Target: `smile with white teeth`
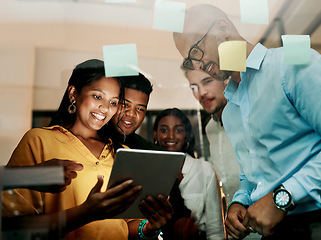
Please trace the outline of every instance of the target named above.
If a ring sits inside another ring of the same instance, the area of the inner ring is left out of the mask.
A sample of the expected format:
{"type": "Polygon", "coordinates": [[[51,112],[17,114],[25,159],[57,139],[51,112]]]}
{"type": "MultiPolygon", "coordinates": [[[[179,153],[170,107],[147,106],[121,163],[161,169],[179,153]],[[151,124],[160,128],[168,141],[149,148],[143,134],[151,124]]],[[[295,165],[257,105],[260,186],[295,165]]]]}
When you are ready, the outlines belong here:
{"type": "Polygon", "coordinates": [[[99,120],[103,120],[107,117],[102,115],[101,114],[93,113],[92,113],[93,116],[99,120]]]}
{"type": "Polygon", "coordinates": [[[215,72],[214,67],[214,63],[212,62],[210,62],[204,65],[202,70],[206,72],[207,73],[212,76],[215,75],[216,75],[215,72]]]}
{"type": "Polygon", "coordinates": [[[124,127],[129,127],[133,125],[134,124],[130,121],[125,120],[123,121],[124,127]]]}

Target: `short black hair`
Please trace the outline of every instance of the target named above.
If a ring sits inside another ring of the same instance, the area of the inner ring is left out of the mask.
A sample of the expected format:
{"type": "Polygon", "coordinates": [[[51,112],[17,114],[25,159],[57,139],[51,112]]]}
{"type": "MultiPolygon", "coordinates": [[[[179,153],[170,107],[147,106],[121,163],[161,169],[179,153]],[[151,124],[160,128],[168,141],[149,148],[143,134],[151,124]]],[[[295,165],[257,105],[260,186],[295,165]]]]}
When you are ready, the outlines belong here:
{"type": "Polygon", "coordinates": [[[141,73],[138,74],[140,75],[131,76],[127,76],[117,77],[117,79],[121,81],[123,84],[124,88],[127,88],[140,91],[148,95],[149,96],[153,90],[153,87],[150,81],[141,73]]]}

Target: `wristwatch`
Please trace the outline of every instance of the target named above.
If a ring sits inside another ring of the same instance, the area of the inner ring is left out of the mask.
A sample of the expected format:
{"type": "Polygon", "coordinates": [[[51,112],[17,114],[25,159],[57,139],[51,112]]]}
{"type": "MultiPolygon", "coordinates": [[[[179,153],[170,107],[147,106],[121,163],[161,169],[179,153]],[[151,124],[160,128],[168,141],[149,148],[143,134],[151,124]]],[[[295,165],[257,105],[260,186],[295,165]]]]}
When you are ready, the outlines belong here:
{"type": "Polygon", "coordinates": [[[273,192],[273,200],[276,207],[283,210],[284,211],[290,211],[294,210],[295,206],[296,206],[293,200],[291,193],[281,185],[280,184],[273,192]]]}

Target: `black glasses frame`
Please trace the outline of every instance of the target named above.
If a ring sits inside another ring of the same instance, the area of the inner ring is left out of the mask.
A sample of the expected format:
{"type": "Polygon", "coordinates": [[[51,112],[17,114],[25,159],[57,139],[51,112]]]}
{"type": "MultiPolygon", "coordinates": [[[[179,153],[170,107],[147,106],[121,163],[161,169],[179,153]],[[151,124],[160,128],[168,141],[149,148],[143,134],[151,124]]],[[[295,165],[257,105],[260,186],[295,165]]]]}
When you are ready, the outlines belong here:
{"type": "Polygon", "coordinates": [[[193,60],[196,61],[201,61],[204,55],[204,51],[200,48],[199,49],[198,45],[205,37],[211,30],[215,25],[216,23],[216,21],[214,21],[209,28],[206,33],[202,35],[202,36],[190,49],[188,55],[188,57],[184,59],[182,66],[187,69],[194,70],[196,70],[195,69],[192,62],[193,60]],[[201,57],[199,59],[193,58],[190,56],[191,52],[195,49],[196,49],[201,52],[201,57]]]}

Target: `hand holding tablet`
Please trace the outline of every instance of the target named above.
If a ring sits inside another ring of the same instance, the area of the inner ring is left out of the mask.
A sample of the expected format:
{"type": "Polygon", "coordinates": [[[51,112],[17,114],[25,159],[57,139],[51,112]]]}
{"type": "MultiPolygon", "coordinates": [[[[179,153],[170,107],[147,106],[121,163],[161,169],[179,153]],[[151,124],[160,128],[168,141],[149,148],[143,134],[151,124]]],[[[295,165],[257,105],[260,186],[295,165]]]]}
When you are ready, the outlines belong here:
{"type": "Polygon", "coordinates": [[[142,192],[130,208],[113,218],[122,218],[126,219],[133,218],[146,218],[140,210],[139,206],[143,200],[148,196],[151,196],[157,199],[159,194],[160,194],[166,197],[169,195],[179,171],[185,159],[185,154],[178,152],[156,151],[148,150],[126,149],[117,149],[116,156],[110,178],[108,184],[108,188],[126,180],[130,179],[134,180],[134,183],[143,187],[142,192]]]}

